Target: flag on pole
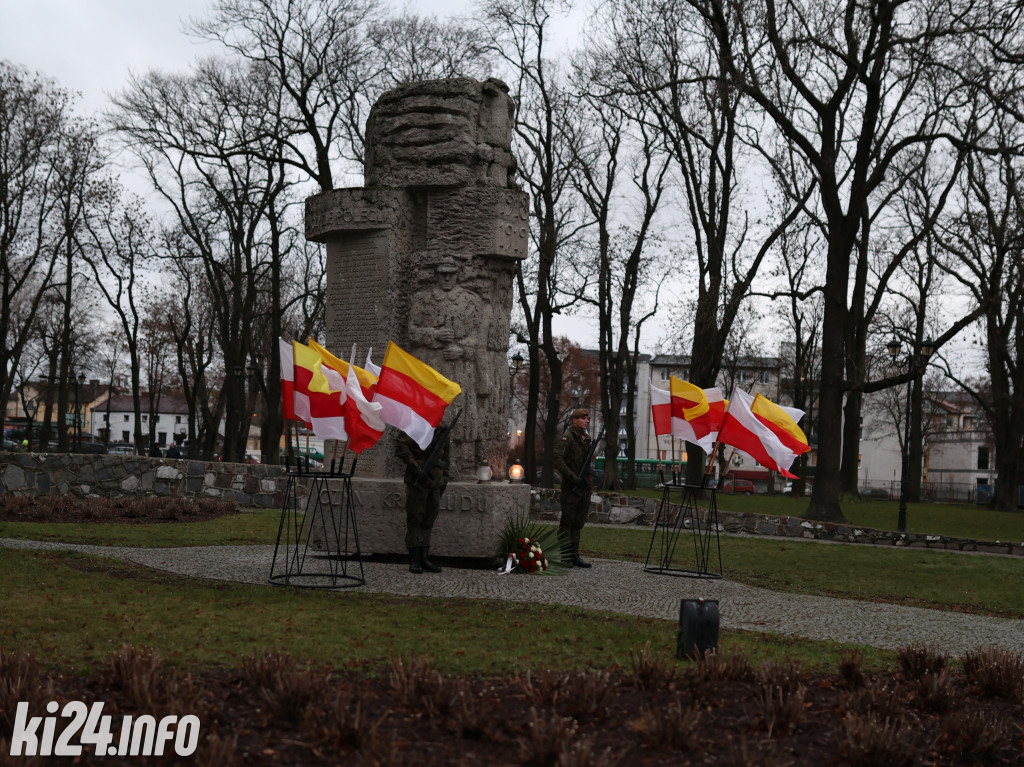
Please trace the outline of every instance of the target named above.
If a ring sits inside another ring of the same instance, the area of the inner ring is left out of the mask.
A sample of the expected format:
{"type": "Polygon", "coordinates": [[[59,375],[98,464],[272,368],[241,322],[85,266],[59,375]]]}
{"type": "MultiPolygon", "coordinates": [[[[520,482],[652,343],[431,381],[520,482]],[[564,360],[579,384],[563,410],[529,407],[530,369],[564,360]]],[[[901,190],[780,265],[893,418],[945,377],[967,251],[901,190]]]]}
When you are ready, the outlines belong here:
{"type": "Polygon", "coordinates": [[[296,415],[295,408],[294,373],[294,358],[292,344],[279,337],[279,349],[283,414],[283,420],[302,420],[296,415]]]}
{"type": "Polygon", "coordinates": [[[654,429],[657,436],[672,435],[671,394],[669,390],[660,389],[651,382],[649,384],[652,409],[652,414],[654,429]]]}
{"type": "Polygon", "coordinates": [[[728,404],[728,400],[724,398],[722,391],[719,387],[704,388],[704,392],[709,406],[708,418],[709,418],[710,433],[712,437],[712,443],[717,440],[728,404]]]}
{"type": "Polygon", "coordinates": [[[323,439],[349,440],[345,429],[344,408],[347,393],[345,381],[339,372],[324,365],[317,350],[293,340],[295,401],[295,412],[301,416],[306,412],[306,418],[316,436],[323,439]]]}
{"type": "Polygon", "coordinates": [[[366,370],[375,376],[379,378],[381,371],[381,367],[372,362],[372,357],[373,349],[371,346],[368,350],[365,365],[366,370]]]}
{"type": "Polygon", "coordinates": [[[354,369],[360,386],[367,400],[372,397],[373,389],[377,381],[378,375],[340,359],[310,337],[309,346],[320,354],[321,360],[324,365],[338,372],[343,380],[347,380],[350,368],[354,369]]]}
{"type": "Polygon", "coordinates": [[[782,406],[772,402],[762,395],[758,394],[754,399],[751,410],[755,417],[771,430],[782,443],[798,456],[810,450],[806,436],[797,423],[804,416],[804,411],[794,408],[782,406]]]}
{"type": "Polygon", "coordinates": [[[806,438],[791,414],[798,414],[802,417],[803,413],[791,408],[785,409],[771,402],[759,394],[754,397],[736,386],[735,388],[718,437],[720,443],[732,446],[752,457],[764,466],[791,478],[797,477],[788,470],[798,455],[809,450],[806,438]],[[785,434],[785,440],[779,434],[785,434]]]}
{"type": "Polygon", "coordinates": [[[348,398],[345,404],[345,421],[349,439],[349,447],[358,454],[377,443],[382,435],[386,425],[380,415],[382,404],[368,401],[357,373],[358,368],[354,365],[349,365],[346,383],[348,398]]]}
{"type": "Polygon", "coordinates": [[[424,450],[429,447],[436,427],[440,424],[447,406],[461,391],[461,386],[443,376],[431,367],[404,351],[393,342],[389,342],[372,402],[381,404],[380,416],[384,422],[401,430],[411,438],[424,450]]]}

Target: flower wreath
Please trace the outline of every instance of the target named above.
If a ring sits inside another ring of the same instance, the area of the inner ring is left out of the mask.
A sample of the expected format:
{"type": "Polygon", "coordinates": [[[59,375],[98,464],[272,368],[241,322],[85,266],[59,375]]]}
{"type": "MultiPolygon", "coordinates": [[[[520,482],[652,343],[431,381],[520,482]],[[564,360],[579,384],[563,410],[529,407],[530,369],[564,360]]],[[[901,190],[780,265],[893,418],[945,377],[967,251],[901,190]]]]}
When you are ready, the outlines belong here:
{"type": "Polygon", "coordinates": [[[528,573],[547,570],[548,562],[540,545],[534,539],[527,537],[519,537],[517,541],[516,549],[509,553],[503,572],[507,573],[515,569],[528,573]]]}

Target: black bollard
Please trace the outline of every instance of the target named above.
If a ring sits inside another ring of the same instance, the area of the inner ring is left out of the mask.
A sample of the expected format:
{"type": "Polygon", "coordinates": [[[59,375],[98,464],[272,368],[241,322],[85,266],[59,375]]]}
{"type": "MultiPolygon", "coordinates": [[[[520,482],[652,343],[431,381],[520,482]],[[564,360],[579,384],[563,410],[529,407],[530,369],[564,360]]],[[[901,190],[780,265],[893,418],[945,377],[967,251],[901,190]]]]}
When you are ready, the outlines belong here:
{"type": "Polygon", "coordinates": [[[679,626],[677,640],[677,659],[695,659],[698,655],[717,648],[719,629],[719,600],[681,599],[679,626]]]}

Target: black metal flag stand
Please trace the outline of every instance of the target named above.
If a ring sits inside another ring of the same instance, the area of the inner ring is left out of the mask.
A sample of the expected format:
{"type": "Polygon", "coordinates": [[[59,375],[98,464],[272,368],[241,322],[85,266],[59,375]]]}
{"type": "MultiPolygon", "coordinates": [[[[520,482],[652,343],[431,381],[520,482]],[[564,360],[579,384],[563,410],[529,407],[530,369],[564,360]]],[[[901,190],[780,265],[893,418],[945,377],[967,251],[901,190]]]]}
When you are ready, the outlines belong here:
{"type": "Polygon", "coordinates": [[[663,491],[644,571],[667,575],[703,578],[722,578],[721,551],[718,528],[716,489],[683,484],[674,480],[670,483],[662,482],[663,491]],[[680,537],[686,528],[691,529],[694,557],[694,565],[692,569],[673,567],[672,563],[680,537]],[[708,494],[705,506],[699,504],[701,492],[708,494]],[[717,551],[717,571],[711,570],[713,556],[717,551]],[[672,502],[673,493],[677,494],[679,501],[675,508],[672,502]],[[656,559],[652,560],[657,546],[656,559]]]}
{"type": "Polygon", "coordinates": [[[351,588],[365,585],[351,482],[352,473],[304,473],[290,471],[269,581],[272,585],[288,585],[307,588],[332,589],[351,588]],[[298,497],[299,481],[308,484],[305,500],[298,497]],[[323,544],[311,549],[313,543],[323,544]]]}

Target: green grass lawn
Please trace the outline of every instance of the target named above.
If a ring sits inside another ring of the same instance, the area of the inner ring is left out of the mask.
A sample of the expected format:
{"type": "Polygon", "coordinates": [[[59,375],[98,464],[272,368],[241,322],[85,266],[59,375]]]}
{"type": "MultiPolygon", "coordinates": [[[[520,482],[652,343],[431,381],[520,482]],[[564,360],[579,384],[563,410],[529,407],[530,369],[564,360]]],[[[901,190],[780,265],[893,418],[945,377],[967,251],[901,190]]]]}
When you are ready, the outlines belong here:
{"type": "MultiPolygon", "coordinates": [[[[4,621],[0,622],[0,649],[32,652],[43,667],[87,672],[102,665],[111,652],[124,643],[153,648],[173,666],[196,667],[237,666],[243,656],[266,650],[284,651],[338,667],[362,667],[372,672],[384,669],[394,655],[428,655],[444,672],[480,674],[511,673],[524,669],[567,669],[628,667],[632,654],[648,643],[659,654],[674,657],[676,623],[555,606],[465,599],[421,599],[347,591],[339,593],[196,580],[165,574],[117,561],[63,552],[0,550],[0,577],[5,585],[4,621]]],[[[744,632],[722,632],[720,648],[743,651],[757,663],[793,658],[812,668],[833,668],[850,648],[836,644],[744,632]]],[[[894,654],[861,647],[867,667],[890,667],[894,654]]]]}
{"type": "MultiPolygon", "coordinates": [[[[1024,510],[1017,513],[1009,513],[967,504],[908,503],[907,508],[907,532],[991,541],[1007,541],[1024,542],[1024,510]]],[[[717,497],[718,508],[723,511],[806,518],[810,499],[783,495],[733,495],[721,493],[717,497]]],[[[853,525],[888,531],[896,531],[899,501],[865,500],[845,496],[841,502],[841,509],[848,522],[853,525]]],[[[660,500],[661,490],[630,490],[630,494],[660,500]]]]}

